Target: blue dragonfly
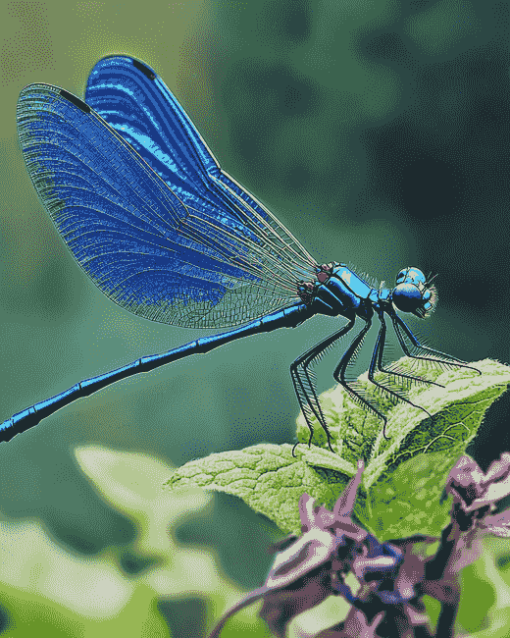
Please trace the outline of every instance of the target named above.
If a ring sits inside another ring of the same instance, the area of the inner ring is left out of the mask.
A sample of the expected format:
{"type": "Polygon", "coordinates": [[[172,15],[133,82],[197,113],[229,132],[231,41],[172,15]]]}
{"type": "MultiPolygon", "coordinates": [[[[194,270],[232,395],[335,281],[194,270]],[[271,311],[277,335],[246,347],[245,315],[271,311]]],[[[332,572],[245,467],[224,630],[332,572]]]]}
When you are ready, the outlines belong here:
{"type": "Polygon", "coordinates": [[[12,416],[0,425],[0,440],[8,440],[70,403],[129,376],[148,371],[190,355],[204,353],[236,339],[285,327],[293,329],[316,314],[345,318],[348,323],[294,361],[289,372],[312,439],[314,418],[324,430],[331,450],[331,437],[317,394],[313,366],[333,344],[352,329],[359,318],[364,325],[342,355],[333,375],[352,398],[382,419],[385,438],[387,418],[377,400],[346,376],[376,315],[380,325],[367,376],[379,393],[394,402],[404,401],[420,409],[394,381],[436,384],[393,366],[384,368],[383,356],[386,334],[385,316],[389,317],[401,348],[407,356],[443,365],[470,368],[461,360],[421,345],[396,310],[424,318],[435,308],[436,289],[418,268],[408,267],[398,272],[395,288],[375,288],[342,263],[319,264],[277,218],[223,170],[169,89],[150,67],[128,56],[110,56],[99,61],[89,75],[85,102],[62,88],[42,83],[31,84],[22,90],[17,105],[18,134],[28,173],[44,207],[79,265],[105,295],[128,311],[152,321],[197,329],[232,328],[226,332],[198,339],[164,353],[142,357],[127,365],[81,382],[12,416]],[[387,373],[388,382],[375,381],[376,369],[387,373]]]}

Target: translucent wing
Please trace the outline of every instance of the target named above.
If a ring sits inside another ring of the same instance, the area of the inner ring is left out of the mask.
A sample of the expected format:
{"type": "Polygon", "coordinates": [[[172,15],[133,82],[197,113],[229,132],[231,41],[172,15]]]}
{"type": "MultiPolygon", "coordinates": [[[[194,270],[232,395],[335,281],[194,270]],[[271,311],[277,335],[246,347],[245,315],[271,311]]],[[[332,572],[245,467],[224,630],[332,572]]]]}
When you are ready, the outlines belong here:
{"type": "MultiPolygon", "coordinates": [[[[259,202],[221,169],[216,159],[170,90],[151,68],[138,60],[125,56],[109,56],[99,61],[89,76],[86,92],[86,102],[120,134],[162,178],[168,185],[187,205],[200,207],[207,203],[212,209],[232,216],[248,228],[266,231],[266,241],[269,247],[277,249],[277,259],[306,279],[315,274],[315,261],[281,223],[259,202]]],[[[205,235],[210,231],[204,228],[205,235]]]]}
{"type": "Polygon", "coordinates": [[[86,102],[118,132],[161,177],[186,205],[195,209],[193,217],[185,223],[192,229],[193,237],[211,238],[212,231],[228,240],[232,231],[228,226],[232,221],[237,228],[239,223],[259,246],[250,253],[250,265],[244,258],[244,266],[264,282],[258,289],[237,288],[225,295],[225,302],[220,315],[213,311],[200,314],[200,322],[193,325],[228,325],[262,315],[271,310],[296,301],[296,281],[314,279],[315,261],[267,209],[223,171],[200,135],[168,88],[152,69],[143,63],[128,56],[110,56],[99,61],[89,76],[86,92],[86,102]],[[229,306],[235,320],[225,323],[225,308],[229,306]],[[241,320],[236,317],[242,307],[241,320]]]}
{"type": "Polygon", "coordinates": [[[28,172],[43,203],[76,259],[101,290],[113,300],[132,312],[153,320],[185,326],[229,326],[239,324],[296,301],[296,278],[309,278],[299,274],[312,270],[305,262],[289,265],[286,260],[293,249],[291,242],[282,256],[282,245],[293,238],[271,234],[273,218],[263,209],[257,210],[226,182],[211,176],[217,194],[199,178],[201,160],[193,159],[194,138],[190,137],[186,152],[178,153],[173,158],[176,174],[181,174],[183,188],[176,182],[172,190],[123,138],[82,101],[57,87],[36,83],[25,88],[19,97],[17,115],[19,136],[28,172]],[[195,177],[194,181],[185,174],[184,166],[195,177]],[[186,163],[187,152],[192,159],[186,163]]]}

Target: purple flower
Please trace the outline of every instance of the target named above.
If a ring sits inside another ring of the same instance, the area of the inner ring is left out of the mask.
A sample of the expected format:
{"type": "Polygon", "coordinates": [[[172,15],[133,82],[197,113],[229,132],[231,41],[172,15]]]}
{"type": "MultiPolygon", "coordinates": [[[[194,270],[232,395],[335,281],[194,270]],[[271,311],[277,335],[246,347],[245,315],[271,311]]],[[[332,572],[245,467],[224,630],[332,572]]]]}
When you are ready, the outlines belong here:
{"type": "Polygon", "coordinates": [[[338,574],[349,570],[350,564],[346,563],[340,558],[340,554],[348,555],[350,547],[366,538],[368,533],[350,519],[365,464],[359,460],[357,473],[351,480],[331,511],[322,506],[315,506],[314,499],[305,493],[300,497],[299,506],[303,535],[297,538],[291,537],[279,545],[284,547],[277,555],[264,585],[246,596],[222,618],[209,637],[216,638],[219,634],[227,619],[239,610],[260,598],[264,598],[264,602],[260,615],[264,618],[275,635],[283,638],[287,626],[294,616],[318,604],[334,593],[331,584],[331,573],[338,574]]]}
{"type": "Polygon", "coordinates": [[[344,621],[318,634],[317,638],[376,638],[380,635],[430,636],[426,611],[422,598],[425,594],[435,598],[442,604],[436,635],[452,638],[460,597],[459,570],[477,558],[481,552],[480,532],[489,532],[502,536],[510,536],[510,512],[496,513],[495,502],[510,494],[510,453],[503,453],[498,461],[493,462],[486,473],[467,455],[461,456],[448,476],[446,491],[453,495],[452,522],[443,532],[440,539],[421,535],[383,542],[357,524],[351,517],[364,466],[362,461],[358,461],[358,470],[331,511],[323,506],[316,506],[313,498],[305,493],[298,502],[303,534],[298,537],[292,535],[277,544],[275,560],[264,585],[246,596],[224,616],[209,638],[217,638],[226,620],[237,611],[258,599],[264,598],[260,614],[276,637],[284,638],[288,625],[296,616],[320,603],[331,595],[342,595],[353,606],[344,621]],[[356,576],[360,589],[354,593],[344,579],[350,571],[356,576]],[[424,545],[439,542],[439,548],[434,556],[427,556],[424,545]]]}
{"type": "Polygon", "coordinates": [[[458,525],[461,532],[477,529],[500,536],[510,536],[510,510],[497,514],[492,514],[496,509],[495,503],[510,494],[510,453],[504,451],[498,460],[492,462],[485,474],[476,461],[467,455],[461,456],[448,476],[446,488],[447,492],[453,495],[454,502],[451,516],[458,525]]]}
{"type": "Polygon", "coordinates": [[[222,619],[209,638],[216,638],[228,617],[260,597],[264,599],[260,615],[267,623],[271,631],[278,637],[283,638],[289,623],[295,616],[317,605],[331,595],[342,595],[355,606],[343,623],[322,635],[330,637],[375,636],[376,627],[382,622],[384,615],[382,608],[384,604],[396,605],[408,600],[416,595],[412,587],[403,587],[395,590],[394,584],[404,553],[398,546],[390,543],[382,543],[353,521],[351,516],[364,467],[363,461],[359,461],[357,473],[351,480],[331,511],[323,506],[316,506],[314,499],[305,493],[300,497],[299,508],[303,534],[299,537],[291,536],[278,544],[278,553],[264,585],[246,596],[222,619]],[[375,608],[350,590],[343,577],[352,571],[364,585],[364,598],[377,596],[375,608]]]}

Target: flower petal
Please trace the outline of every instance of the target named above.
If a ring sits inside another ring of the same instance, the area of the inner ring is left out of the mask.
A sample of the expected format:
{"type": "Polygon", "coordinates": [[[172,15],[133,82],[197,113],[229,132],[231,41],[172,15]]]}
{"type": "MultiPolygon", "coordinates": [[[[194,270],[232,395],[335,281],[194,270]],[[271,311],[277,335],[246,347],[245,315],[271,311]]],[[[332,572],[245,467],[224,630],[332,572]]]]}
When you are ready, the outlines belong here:
{"type": "Polygon", "coordinates": [[[351,480],[337,501],[333,509],[333,513],[337,518],[342,517],[348,517],[351,515],[357,495],[357,491],[361,481],[364,468],[364,461],[359,458],[357,466],[357,473],[351,480]]]}
{"type": "Polygon", "coordinates": [[[277,555],[266,581],[265,585],[270,589],[278,589],[287,586],[327,562],[336,548],[336,538],[328,532],[316,528],[305,534],[289,547],[277,555]]]}
{"type": "Polygon", "coordinates": [[[510,537],[510,510],[504,510],[506,511],[490,516],[486,516],[479,524],[480,528],[489,533],[502,537],[510,537]]]}

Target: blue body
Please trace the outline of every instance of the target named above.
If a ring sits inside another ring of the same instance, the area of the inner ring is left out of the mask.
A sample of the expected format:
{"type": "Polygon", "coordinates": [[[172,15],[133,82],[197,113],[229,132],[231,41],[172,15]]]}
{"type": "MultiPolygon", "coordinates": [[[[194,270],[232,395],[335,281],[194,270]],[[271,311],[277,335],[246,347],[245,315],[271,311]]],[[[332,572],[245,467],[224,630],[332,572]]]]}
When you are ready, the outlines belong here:
{"type": "Polygon", "coordinates": [[[298,303],[253,321],[239,328],[220,334],[201,338],[164,353],[142,357],[125,366],[80,382],[63,392],[36,404],[14,415],[0,425],[0,431],[7,430],[2,440],[9,440],[15,435],[39,423],[44,418],[79,398],[87,396],[113,383],[138,373],[147,372],[166,364],[194,354],[204,354],[215,348],[237,339],[285,327],[296,327],[315,314],[340,315],[347,317],[355,315],[362,317],[373,314],[372,303],[368,297],[378,294],[346,266],[341,264],[335,268],[334,275],[324,284],[318,284],[316,296],[311,304],[298,303]]]}
{"type": "Polygon", "coordinates": [[[303,304],[296,305],[251,322],[243,327],[221,334],[199,339],[164,353],[142,357],[127,365],[117,369],[80,382],[67,390],[55,396],[40,402],[14,415],[9,419],[0,424],[0,432],[7,430],[3,436],[3,440],[9,440],[18,433],[23,431],[37,424],[44,418],[79,398],[87,396],[117,381],[142,372],[148,372],[163,365],[193,354],[204,354],[215,348],[238,338],[269,331],[283,327],[294,327],[308,317],[307,307],[303,304]]]}
{"type": "MultiPolygon", "coordinates": [[[[416,349],[421,346],[395,312],[395,306],[423,317],[434,304],[422,271],[408,267],[399,273],[395,290],[375,290],[343,264],[320,265],[270,212],[223,170],[173,95],[153,70],[133,58],[114,56],[100,60],[89,76],[85,102],[64,90],[47,84],[31,84],[20,93],[17,110],[18,133],[28,173],[42,202],[78,264],[104,294],[124,308],[147,319],[192,328],[235,328],[222,334],[200,339],[162,354],[143,357],[126,366],[82,382],[13,416],[0,425],[0,438],[8,440],[69,403],[131,375],[147,371],[192,354],[203,353],[235,339],[284,327],[295,327],[315,314],[346,317],[348,325],[295,361],[291,367],[293,383],[308,424],[315,417],[328,432],[309,369],[323,350],[353,327],[356,317],[366,322],[362,332],[351,342],[333,376],[356,398],[384,419],[384,415],[346,381],[345,368],[360,346],[375,312],[381,325],[369,377],[381,365],[385,331],[384,314],[389,314],[404,352],[411,354],[405,343],[407,338],[416,349]]],[[[397,399],[401,397],[396,392],[383,388],[397,399]]]]}

